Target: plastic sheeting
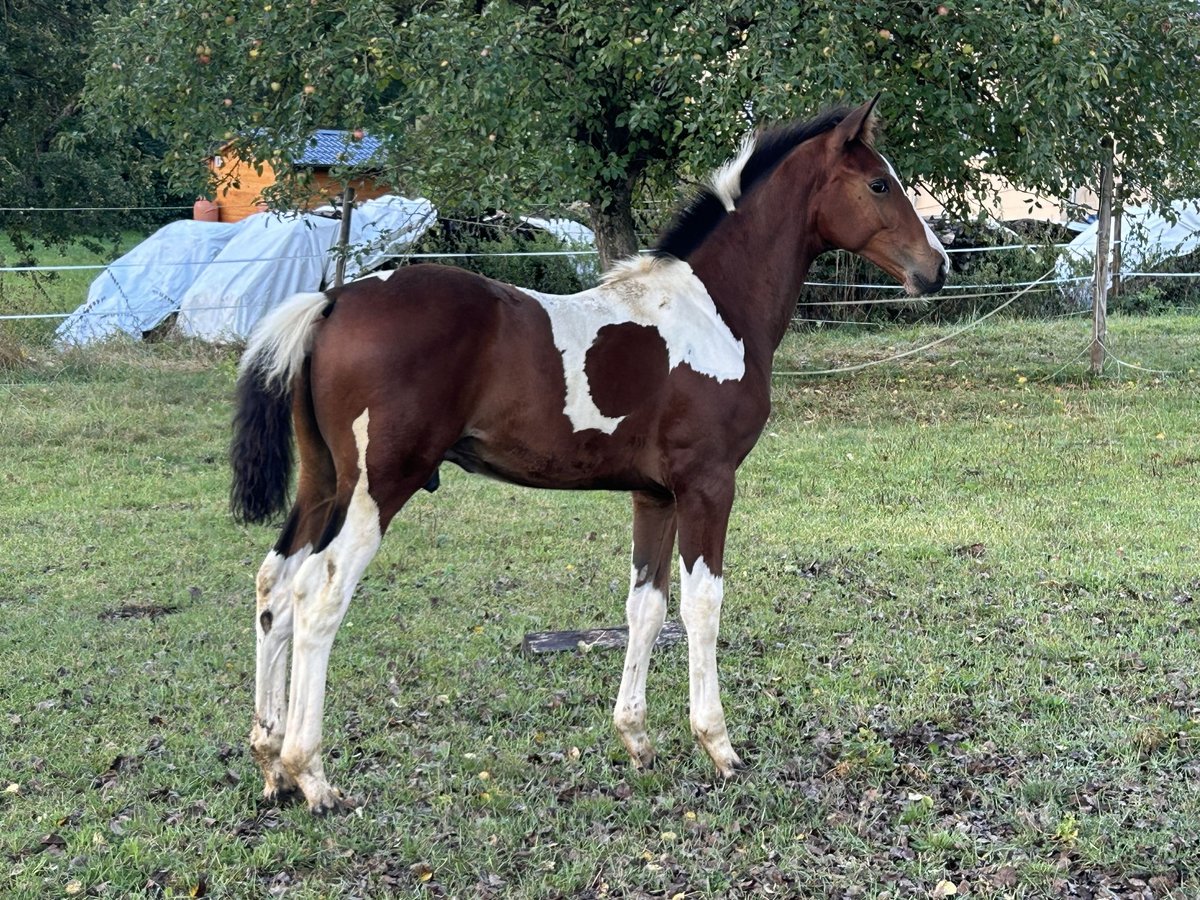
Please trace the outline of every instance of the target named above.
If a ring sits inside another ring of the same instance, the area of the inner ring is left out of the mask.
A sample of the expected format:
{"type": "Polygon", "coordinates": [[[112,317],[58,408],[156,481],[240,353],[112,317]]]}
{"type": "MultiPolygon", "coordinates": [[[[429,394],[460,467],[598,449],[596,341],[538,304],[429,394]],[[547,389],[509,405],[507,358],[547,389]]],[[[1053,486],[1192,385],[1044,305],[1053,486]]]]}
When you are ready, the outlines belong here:
{"type": "Polygon", "coordinates": [[[337,243],[340,221],[312,215],[280,216],[268,214],[247,217],[244,227],[186,291],[180,302],[177,326],[183,335],[211,341],[235,341],[246,337],[255,323],[268,311],[294,293],[317,290],[323,282],[328,252],[337,243]]]}
{"type": "MultiPolygon", "coordinates": [[[[1164,260],[1186,254],[1200,247],[1200,201],[1190,200],[1170,204],[1171,218],[1146,207],[1125,207],[1122,222],[1121,276],[1145,272],[1164,260]]],[[[1068,278],[1075,274],[1090,274],[1094,269],[1098,222],[1093,222],[1065,247],[1056,270],[1059,278],[1068,278]]],[[[1089,307],[1092,301],[1092,287],[1090,282],[1064,284],[1063,291],[1089,307]]]]}
{"type": "MultiPolygon", "coordinates": [[[[404,254],[437,221],[437,213],[432,203],[423,197],[413,200],[391,195],[386,195],[366,203],[355,212],[351,220],[352,228],[351,243],[355,246],[347,261],[345,277],[348,281],[374,270],[387,260],[404,254]]],[[[335,260],[331,260],[331,267],[326,280],[332,282],[335,260]]]]}
{"type": "MultiPolygon", "coordinates": [[[[81,344],[122,333],[138,338],[178,310],[180,328],[187,335],[215,341],[243,340],[259,317],[294,292],[315,290],[332,282],[340,221],[310,214],[259,214],[229,225],[181,220],[164,227],[107,268],[90,286],[87,301],[60,325],[56,334],[59,342],[81,344]]],[[[405,252],[437,219],[431,202],[386,195],[357,207],[351,219],[351,254],[347,264],[347,279],[364,273],[405,252]]]]}
{"type": "Polygon", "coordinates": [[[216,258],[241,227],[242,223],[221,224],[184,220],[169,224],[110,265],[91,284],[86,301],[59,325],[56,338],[63,343],[82,344],[123,333],[140,338],[178,308],[182,297],[211,261],[216,258]]]}

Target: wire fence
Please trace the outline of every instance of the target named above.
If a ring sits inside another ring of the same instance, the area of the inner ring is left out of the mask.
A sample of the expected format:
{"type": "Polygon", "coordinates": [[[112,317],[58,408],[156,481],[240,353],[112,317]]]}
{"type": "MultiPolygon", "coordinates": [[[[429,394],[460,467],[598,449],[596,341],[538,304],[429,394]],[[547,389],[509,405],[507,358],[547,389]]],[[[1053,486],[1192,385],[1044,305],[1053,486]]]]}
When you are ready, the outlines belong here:
{"type": "MultiPolygon", "coordinates": [[[[71,272],[198,268],[269,263],[327,260],[329,253],[309,253],[258,257],[239,257],[184,261],[157,261],[152,264],[114,261],[108,263],[28,265],[0,266],[0,274],[16,274],[29,275],[71,272]]],[[[406,252],[393,258],[398,261],[509,258],[555,258],[598,257],[596,249],[568,249],[562,250],[472,252],[406,252]]],[[[812,280],[805,282],[805,287],[900,292],[904,287],[893,283],[812,280]]],[[[1039,282],[1001,282],[945,285],[943,290],[950,292],[1005,292],[1043,283],[1039,282]]],[[[949,248],[947,254],[976,254],[1003,251],[1051,248],[1057,250],[1067,248],[1068,244],[1008,244],[988,247],[949,248]]],[[[864,299],[847,301],[821,301],[810,305],[867,305],[896,302],[888,299],[864,299]]],[[[1089,275],[1053,279],[1048,286],[1089,281],[1089,275]]],[[[0,313],[0,320],[29,317],[25,314],[0,313]]],[[[68,316],[70,312],[38,314],[38,317],[68,316]]],[[[1127,273],[1126,277],[1141,275],[1160,277],[1157,273],[1127,273]]],[[[1168,277],[1193,277],[1192,273],[1171,273],[1168,277]]]]}
{"type": "MultiPolygon", "coordinates": [[[[899,284],[856,278],[857,266],[843,265],[840,258],[833,266],[834,278],[816,277],[806,282],[804,294],[799,298],[793,322],[802,327],[852,326],[858,328],[883,328],[890,322],[874,317],[870,310],[911,309],[916,305],[899,284]]],[[[1009,308],[1023,297],[1055,295],[1074,290],[1077,298],[1085,293],[1081,288],[1093,280],[1092,275],[1072,274],[1062,266],[1055,266],[1039,278],[960,278],[945,285],[935,304],[994,301],[994,305],[985,312],[974,306],[958,307],[969,320],[964,331],[1009,308]]],[[[151,264],[118,260],[102,263],[0,266],[0,276],[35,277],[65,273],[105,272],[118,275],[122,270],[189,269],[257,264],[329,261],[329,251],[261,257],[241,256],[207,260],[161,261],[151,264]]],[[[540,260],[597,258],[596,249],[556,249],[435,252],[407,252],[393,256],[393,262],[434,261],[540,260]]],[[[11,299],[0,289],[0,322],[58,322],[76,315],[111,320],[129,318],[130,309],[88,310],[85,305],[74,310],[32,310],[5,309],[11,299]]],[[[1014,241],[1006,244],[947,248],[948,254],[959,260],[981,259],[985,256],[1028,252],[1032,255],[1049,254],[1064,260],[1071,245],[1064,243],[1014,241]]],[[[190,209],[184,206],[156,207],[84,207],[54,210],[38,207],[0,208],[0,212],[167,211],[190,209]]],[[[1200,271],[1121,271],[1121,279],[1159,279],[1178,282],[1200,278],[1200,271]]],[[[511,227],[474,220],[442,218],[455,224],[512,234],[511,227]]],[[[189,304],[189,312],[219,312],[240,309],[241,303],[189,304]]],[[[180,305],[165,298],[163,317],[180,312],[180,305]]],[[[1059,316],[1081,316],[1087,314],[1086,308],[1055,312],[1059,316]]],[[[954,268],[970,268],[969,262],[954,268]]]]}

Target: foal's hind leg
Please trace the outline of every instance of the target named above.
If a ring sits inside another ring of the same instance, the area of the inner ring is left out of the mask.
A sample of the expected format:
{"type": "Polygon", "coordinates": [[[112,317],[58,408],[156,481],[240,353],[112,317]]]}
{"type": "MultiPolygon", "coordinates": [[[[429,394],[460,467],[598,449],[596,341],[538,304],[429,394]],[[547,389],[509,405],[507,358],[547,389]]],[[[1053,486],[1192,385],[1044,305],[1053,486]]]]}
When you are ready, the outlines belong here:
{"type": "Polygon", "coordinates": [[[286,557],[277,548],[268,554],[259,571],[256,583],[257,602],[255,623],[256,647],[255,710],[251,734],[251,753],[262,769],[264,779],[264,798],[270,801],[279,801],[298,789],[284,769],[280,760],[287,714],[287,657],[293,625],[293,581],[298,570],[311,551],[310,545],[286,557]]]}
{"type": "Polygon", "coordinates": [[[637,767],[646,768],[652,766],[655,754],[646,729],[646,682],[652,649],[665,619],[669,591],[671,554],[675,536],[675,507],[673,499],[636,491],[633,495],[634,517],[631,583],[626,608],[629,631],[626,658],[613,718],[615,727],[637,767]]]}
{"type": "Polygon", "coordinates": [[[336,493],[336,476],[329,449],[317,431],[306,391],[296,393],[293,407],[300,463],[296,500],[278,542],[261,565],[256,582],[257,599],[255,617],[256,652],[255,709],[251,735],[251,752],[264,774],[264,799],[277,802],[297,793],[298,786],[285,769],[280,758],[284,742],[288,710],[287,657],[293,631],[295,582],[298,572],[328,528],[336,493]]]}
{"type": "Polygon", "coordinates": [[[364,411],[352,425],[358,452],[357,479],[347,497],[339,493],[337,508],[346,510],[340,529],[328,545],[308,558],[297,573],[294,592],[295,613],[293,659],[287,725],[280,761],[303,793],[312,812],[317,814],[341,810],[351,805],[339,790],[328,784],[320,754],[326,677],[331,646],[358,582],[380,545],[382,534],[392,516],[428,480],[434,464],[415,464],[411,472],[396,477],[402,467],[389,457],[389,446],[378,453],[379,470],[393,476],[374,494],[368,482],[367,457],[369,412],[364,411]]]}
{"type": "Polygon", "coordinates": [[[335,507],[346,510],[339,531],[326,546],[309,556],[301,566],[294,581],[294,644],[287,726],[280,758],[287,774],[303,793],[311,810],[318,814],[346,807],[345,797],[327,782],[320,754],[325,685],[329,655],[335,635],[346,612],[355,586],[380,545],[382,535],[379,509],[369,491],[366,460],[369,413],[365,410],[352,426],[358,450],[358,478],[347,498],[340,491],[335,507]]]}

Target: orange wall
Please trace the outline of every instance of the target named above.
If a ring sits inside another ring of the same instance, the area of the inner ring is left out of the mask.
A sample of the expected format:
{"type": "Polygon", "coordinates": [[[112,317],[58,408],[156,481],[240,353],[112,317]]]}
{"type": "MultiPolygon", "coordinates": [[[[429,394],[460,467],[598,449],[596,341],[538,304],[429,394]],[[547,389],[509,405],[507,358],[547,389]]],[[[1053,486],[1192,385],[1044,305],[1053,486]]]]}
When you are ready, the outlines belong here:
{"type": "MultiPolygon", "coordinates": [[[[276,182],[275,169],[268,163],[263,163],[261,174],[257,172],[254,165],[245,163],[234,153],[225,151],[208,161],[217,185],[215,199],[219,208],[219,222],[237,222],[259,211],[263,191],[276,182]]],[[[311,174],[312,193],[308,208],[326,204],[332,196],[342,193],[342,183],[331,178],[327,169],[312,169],[311,174]]],[[[372,199],[388,192],[388,188],[369,178],[358,178],[350,182],[356,193],[356,200],[372,199]]]]}

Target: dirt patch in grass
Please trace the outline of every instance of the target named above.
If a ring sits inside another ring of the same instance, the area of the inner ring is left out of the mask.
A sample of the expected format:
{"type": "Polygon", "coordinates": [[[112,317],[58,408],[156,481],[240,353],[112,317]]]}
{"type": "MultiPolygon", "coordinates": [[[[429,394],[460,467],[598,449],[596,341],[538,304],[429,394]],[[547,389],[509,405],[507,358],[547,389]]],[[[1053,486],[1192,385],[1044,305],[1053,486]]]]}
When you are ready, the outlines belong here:
{"type": "Polygon", "coordinates": [[[120,619],[141,618],[156,619],[177,611],[179,607],[154,604],[128,604],[122,606],[102,611],[98,617],[101,621],[110,621],[120,619]]]}

